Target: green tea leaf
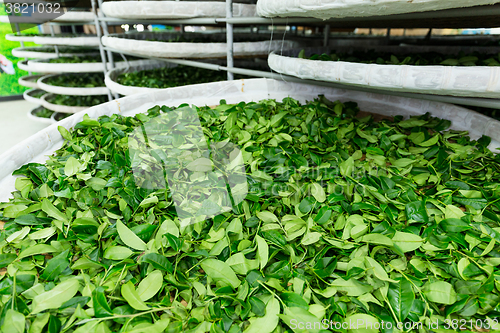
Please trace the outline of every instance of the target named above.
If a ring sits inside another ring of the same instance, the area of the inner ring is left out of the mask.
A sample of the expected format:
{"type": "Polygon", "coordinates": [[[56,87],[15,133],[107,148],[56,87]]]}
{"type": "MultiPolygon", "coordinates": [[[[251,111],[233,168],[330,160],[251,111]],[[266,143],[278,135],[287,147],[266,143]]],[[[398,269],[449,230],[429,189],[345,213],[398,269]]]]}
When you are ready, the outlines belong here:
{"type": "Polygon", "coordinates": [[[132,248],[137,250],[144,251],[146,250],[146,244],[134,233],[119,220],[117,220],[116,224],[116,228],[120,237],[121,240],[128,246],[132,248]]]}
{"type": "Polygon", "coordinates": [[[236,275],[229,265],[224,262],[214,259],[206,259],[200,264],[202,268],[209,277],[216,281],[219,281],[225,284],[231,286],[234,290],[239,286],[241,282],[236,275]]]}
{"type": "Polygon", "coordinates": [[[121,286],[121,294],[123,297],[131,307],[137,310],[141,311],[145,311],[150,309],[141,299],[134,286],[132,282],[130,281],[121,286]]]}
{"type": "Polygon", "coordinates": [[[38,295],[33,299],[33,305],[31,313],[35,314],[48,309],[52,309],[59,308],[63,304],[72,298],[78,291],[80,287],[80,284],[77,278],[70,278],[65,280],[57,285],[52,289],[48,291],[38,295]]]}

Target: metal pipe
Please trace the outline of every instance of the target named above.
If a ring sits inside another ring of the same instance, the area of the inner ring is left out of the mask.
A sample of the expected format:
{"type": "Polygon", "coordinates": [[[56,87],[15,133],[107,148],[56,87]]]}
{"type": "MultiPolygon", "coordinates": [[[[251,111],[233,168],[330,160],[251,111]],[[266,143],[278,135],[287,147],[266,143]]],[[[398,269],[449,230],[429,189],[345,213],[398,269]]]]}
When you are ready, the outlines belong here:
{"type": "MultiPolygon", "coordinates": [[[[16,34],[19,35],[21,35],[20,28],[18,23],[15,23],[16,30],[16,34]]],[[[21,39],[20,44],[20,45],[23,49],[24,47],[24,43],[21,39]]],[[[31,71],[28,71],[29,76],[30,75],[32,74],[31,71]]],[[[24,58],[24,60],[28,61],[28,58],[24,58]]]]}
{"type": "MultiPolygon", "coordinates": [[[[55,35],[53,25],[49,24],[49,28],[51,33],[51,36],[54,36],[55,35]]],[[[55,53],[56,51],[56,55],[57,57],[61,56],[59,54],[58,46],[56,45],[54,45],[55,53]]]]}
{"type": "MultiPolygon", "coordinates": [[[[106,22],[104,21],[99,20],[99,19],[98,15],[97,17],[99,24],[102,22],[103,32],[105,36],[109,35],[108,26],[106,22]]],[[[110,64],[110,69],[114,69],[115,67],[113,56],[111,52],[109,51],[107,51],[108,60],[110,64]]],[[[99,9],[101,7],[103,2],[102,0],[98,0],[99,9]]],[[[103,16],[106,16],[104,15],[106,14],[102,13],[103,16]]]]}
{"type": "MultiPolygon", "coordinates": [[[[233,36],[234,38],[233,29],[233,24],[229,22],[226,22],[226,33],[227,55],[227,67],[231,68],[234,67],[234,49],[233,36]]],[[[233,17],[233,5],[232,0],[226,0],[226,18],[229,19],[233,17]]],[[[227,76],[228,81],[235,79],[233,73],[228,71],[227,76]]]]}
{"type": "MultiPolygon", "coordinates": [[[[91,0],[92,10],[94,14],[94,20],[96,31],[97,36],[99,41],[99,47],[103,68],[104,75],[106,75],[107,69],[107,64],[106,57],[102,43],[101,38],[101,30],[99,22],[97,15],[96,2],[96,0],[91,0]]],[[[111,93],[108,88],[108,97],[109,101],[113,100],[111,93]]]]}
{"type": "Polygon", "coordinates": [[[330,34],[330,26],[328,23],[324,28],[324,35],[323,46],[326,47],[328,46],[330,34]]]}

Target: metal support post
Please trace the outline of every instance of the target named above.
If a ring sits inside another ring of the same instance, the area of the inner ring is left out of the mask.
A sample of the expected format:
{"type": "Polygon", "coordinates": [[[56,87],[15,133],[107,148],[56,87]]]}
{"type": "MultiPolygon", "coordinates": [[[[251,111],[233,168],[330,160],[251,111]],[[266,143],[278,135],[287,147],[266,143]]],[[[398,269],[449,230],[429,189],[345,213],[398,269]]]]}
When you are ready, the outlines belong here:
{"type": "MultiPolygon", "coordinates": [[[[18,23],[15,23],[16,30],[16,34],[19,35],[21,35],[20,28],[18,23]]],[[[21,39],[20,44],[20,45],[23,49],[24,47],[24,43],[21,39]]],[[[31,75],[31,71],[28,71],[28,74],[31,75]]],[[[24,58],[24,60],[28,61],[28,58],[24,58]]]]}
{"type": "MultiPolygon", "coordinates": [[[[103,65],[103,69],[104,75],[106,75],[107,69],[107,64],[105,52],[102,43],[101,39],[102,35],[101,33],[101,29],[97,15],[96,0],[91,0],[92,10],[94,13],[94,21],[97,35],[99,42],[99,47],[101,58],[103,65]]],[[[113,98],[110,91],[108,89],[108,98],[110,101],[114,99],[113,98]]]]}
{"type": "MultiPolygon", "coordinates": [[[[114,59],[113,58],[113,54],[111,51],[107,50],[107,55],[110,66],[110,70],[113,70],[115,67],[114,59]]],[[[103,32],[105,36],[109,35],[109,33],[108,26],[106,21],[98,20],[100,25],[101,24],[102,24],[103,30],[103,32]]],[[[102,0],[98,0],[99,9],[101,6],[102,8],[102,0]]],[[[115,93],[113,96],[116,99],[120,98],[119,97],[119,95],[115,93]]],[[[106,14],[102,13],[103,16],[106,16],[104,15],[106,14]]],[[[99,19],[98,15],[97,18],[99,19]]]]}
{"type": "Polygon", "coordinates": [[[323,46],[326,47],[328,46],[330,34],[330,26],[328,23],[324,28],[324,37],[323,46]]]}
{"type": "MultiPolygon", "coordinates": [[[[108,26],[106,21],[102,21],[98,20],[100,25],[102,23],[103,33],[105,36],[109,35],[108,26]]],[[[113,69],[115,68],[114,60],[113,59],[112,52],[108,51],[107,50],[108,60],[110,64],[112,70],[113,69]]],[[[101,7],[103,1],[102,0],[98,0],[99,7],[101,7]]],[[[102,15],[104,15],[103,13],[102,15]]]]}
{"type": "MultiPolygon", "coordinates": [[[[54,36],[55,35],[53,25],[51,24],[49,24],[50,32],[51,32],[51,36],[54,36]]],[[[59,52],[58,47],[57,45],[54,45],[55,53],[56,51],[56,56],[58,57],[60,56],[59,52]]]]}
{"type": "MultiPolygon", "coordinates": [[[[227,59],[227,67],[230,68],[234,67],[234,53],[233,24],[226,22],[226,27],[227,59]]],[[[226,0],[226,18],[233,18],[233,4],[232,0],[226,0]]],[[[227,80],[234,80],[234,73],[227,71],[227,80]]]]}
{"type": "Polygon", "coordinates": [[[430,40],[432,35],[432,30],[434,29],[430,28],[425,38],[425,40],[430,40]]]}

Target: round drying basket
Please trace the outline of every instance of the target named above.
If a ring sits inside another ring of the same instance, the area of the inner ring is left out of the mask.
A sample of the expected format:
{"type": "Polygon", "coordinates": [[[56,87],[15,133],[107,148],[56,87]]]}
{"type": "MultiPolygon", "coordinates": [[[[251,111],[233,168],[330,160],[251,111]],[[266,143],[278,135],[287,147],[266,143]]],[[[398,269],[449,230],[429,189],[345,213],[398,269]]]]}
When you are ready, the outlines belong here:
{"type": "MultiPolygon", "coordinates": [[[[108,2],[104,2],[101,8],[103,12],[106,16],[127,19],[177,19],[203,17],[226,17],[226,5],[224,2],[204,1],[195,2],[177,1],[112,1],[108,2]]],[[[233,6],[233,17],[243,17],[256,16],[256,6],[252,5],[235,3],[233,6]]]]}
{"type": "MultiPolygon", "coordinates": [[[[90,95],[104,95],[108,93],[108,89],[106,86],[100,87],[74,87],[56,86],[45,83],[47,79],[58,76],[67,76],[71,74],[67,73],[65,74],[59,74],[47,75],[40,78],[37,82],[39,87],[44,90],[51,93],[55,94],[70,95],[77,95],[81,96],[90,95]]],[[[83,73],[80,75],[84,75],[87,73],[83,73]]]]}
{"type": "Polygon", "coordinates": [[[76,113],[87,109],[90,107],[84,106],[70,106],[55,104],[54,104],[47,100],[54,96],[54,94],[49,93],[43,96],[42,95],[41,102],[42,106],[52,111],[64,113],[76,113]]]}
{"type": "Polygon", "coordinates": [[[36,116],[36,112],[37,113],[43,110],[44,108],[43,106],[39,106],[35,108],[29,111],[28,110],[27,117],[32,120],[40,123],[51,124],[55,122],[56,121],[51,118],[55,115],[53,113],[50,118],[45,118],[36,116]]]}
{"type": "MultiPolygon", "coordinates": [[[[36,47],[21,47],[12,49],[12,55],[19,58],[45,59],[54,58],[58,56],[56,52],[42,52],[36,51],[36,47]]],[[[63,57],[80,56],[85,56],[96,55],[100,54],[96,51],[95,53],[59,53],[59,56],[63,57]]]]}
{"type": "Polygon", "coordinates": [[[46,45],[59,45],[82,46],[99,46],[99,40],[97,36],[80,35],[76,36],[69,35],[67,36],[52,36],[35,36],[33,41],[37,44],[46,45]]]}
{"type": "Polygon", "coordinates": [[[72,128],[83,119],[85,114],[94,119],[104,115],[118,114],[126,116],[130,116],[145,112],[150,108],[156,105],[178,106],[184,103],[196,105],[218,105],[221,99],[225,99],[228,104],[269,99],[281,100],[287,97],[293,97],[301,102],[310,101],[322,94],[330,100],[351,101],[357,102],[360,109],[367,112],[390,116],[400,115],[404,116],[421,115],[428,112],[435,116],[450,120],[454,130],[468,130],[471,139],[475,140],[484,135],[491,137],[492,141],[489,148],[494,149],[500,147],[500,122],[476,112],[454,105],[436,102],[377,94],[299,83],[286,82],[268,79],[250,79],[242,80],[226,81],[164,89],[159,91],[129,96],[92,107],[83,112],[78,113],[46,128],[20,143],[12,147],[6,152],[0,156],[0,201],[4,201],[11,197],[11,192],[15,190],[15,176],[11,176],[13,171],[30,162],[44,163],[53,152],[62,146],[63,140],[57,128],[61,125],[67,129],[72,128]]]}
{"type": "Polygon", "coordinates": [[[145,87],[129,86],[123,85],[117,82],[119,75],[126,73],[162,68],[167,67],[174,67],[178,65],[170,63],[162,62],[152,61],[148,64],[126,68],[120,68],[114,69],[106,73],[105,77],[105,81],[106,87],[113,92],[126,96],[141,93],[151,92],[161,90],[160,88],[151,88],[145,87]]]}
{"type": "Polygon", "coordinates": [[[34,42],[34,39],[35,35],[24,35],[10,34],[6,34],[5,37],[5,39],[10,41],[25,42],[34,42]]]}
{"type": "Polygon", "coordinates": [[[38,92],[42,92],[47,93],[44,91],[45,90],[33,88],[35,89],[30,89],[24,92],[23,94],[23,98],[27,101],[34,104],[41,105],[42,105],[42,100],[43,96],[39,98],[32,96],[33,94],[38,92]]]}
{"type": "MultiPolygon", "coordinates": [[[[144,56],[150,56],[168,58],[223,58],[227,56],[226,34],[214,34],[184,33],[182,36],[187,39],[192,38],[202,39],[204,42],[167,42],[170,40],[181,37],[180,33],[158,33],[148,32],[146,33],[114,34],[102,37],[102,43],[106,46],[118,50],[144,56]],[[151,41],[146,39],[159,39],[165,41],[151,41]]],[[[234,42],[234,57],[267,56],[270,51],[286,50],[299,47],[300,43],[288,40],[264,40],[259,36],[255,34],[241,34],[234,37],[249,40],[246,42],[234,42]]]]}
{"type": "Polygon", "coordinates": [[[34,88],[38,89],[39,88],[38,85],[37,80],[43,76],[44,75],[30,75],[26,76],[23,76],[18,79],[18,83],[23,86],[29,87],[30,88],[34,88]]]}
{"type": "Polygon", "coordinates": [[[361,87],[368,87],[393,91],[469,97],[475,97],[498,98],[500,91],[500,67],[486,66],[449,66],[435,65],[427,66],[376,64],[369,64],[340,61],[323,61],[298,58],[294,55],[286,56],[270,53],[268,60],[269,67],[276,72],[301,78],[328,82],[332,82],[361,87]]]}
{"type": "MultiPolygon", "coordinates": [[[[80,73],[103,72],[104,70],[102,62],[84,63],[49,63],[50,59],[38,59],[36,60],[29,60],[28,63],[29,68],[34,72],[45,73],[80,73]]],[[[115,62],[115,68],[124,68],[143,64],[145,60],[134,60],[130,61],[125,61],[115,62]]],[[[108,62],[108,68],[110,65],[108,62]]]]}
{"type": "Polygon", "coordinates": [[[415,1],[387,0],[374,0],[370,1],[350,0],[259,0],[257,3],[257,12],[259,16],[270,17],[311,17],[325,20],[332,18],[376,16],[441,10],[455,8],[489,5],[500,2],[499,0],[437,0],[415,1]]]}

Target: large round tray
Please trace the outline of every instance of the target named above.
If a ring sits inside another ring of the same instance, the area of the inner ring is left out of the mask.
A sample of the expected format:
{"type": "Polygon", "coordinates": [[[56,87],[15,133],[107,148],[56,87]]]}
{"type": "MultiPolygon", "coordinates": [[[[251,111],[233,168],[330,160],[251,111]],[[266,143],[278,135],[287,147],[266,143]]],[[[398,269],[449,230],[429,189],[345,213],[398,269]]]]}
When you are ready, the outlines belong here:
{"type": "Polygon", "coordinates": [[[500,91],[500,67],[480,66],[441,66],[437,65],[429,66],[389,65],[368,64],[339,61],[324,61],[304,59],[278,55],[273,53],[269,55],[268,61],[270,68],[276,72],[306,79],[340,83],[355,86],[369,87],[393,91],[472,97],[498,98],[500,91]]]}
{"type": "MultiPolygon", "coordinates": [[[[148,41],[147,39],[158,38],[166,41],[180,36],[180,33],[149,33],[114,34],[102,37],[102,43],[106,46],[125,52],[130,52],[138,55],[171,58],[222,58],[227,56],[226,34],[210,34],[188,33],[182,35],[186,38],[205,38],[207,42],[196,43],[184,42],[172,42],[148,41]]],[[[249,42],[234,42],[234,57],[263,56],[267,55],[269,51],[286,50],[300,46],[298,42],[286,40],[267,40],[263,41],[259,36],[248,34],[243,36],[248,38],[249,42]],[[250,41],[259,38],[260,41],[250,41]]]]}
{"type": "MultiPolygon", "coordinates": [[[[36,47],[21,47],[12,49],[12,55],[19,58],[25,58],[48,59],[57,57],[57,55],[54,50],[54,52],[40,52],[36,51],[36,47]]],[[[98,55],[99,53],[97,49],[95,53],[79,53],[75,52],[65,53],[59,52],[59,56],[63,57],[74,56],[79,56],[98,55]]]]}
{"type": "Polygon", "coordinates": [[[60,45],[83,46],[99,46],[99,40],[97,36],[87,35],[71,36],[73,35],[63,36],[53,36],[47,35],[49,36],[35,36],[33,41],[37,44],[46,45],[60,45]]]}
{"type": "Polygon", "coordinates": [[[5,37],[5,39],[10,41],[27,42],[33,42],[35,36],[24,35],[10,34],[6,34],[5,37]]]}
{"type": "Polygon", "coordinates": [[[176,64],[161,62],[152,61],[148,64],[126,68],[117,68],[110,71],[106,73],[105,78],[105,83],[106,87],[113,92],[126,96],[141,93],[152,92],[162,90],[158,88],[153,88],[122,85],[116,81],[119,75],[124,73],[140,71],[160,68],[167,67],[175,67],[176,64]]]}
{"type": "Polygon", "coordinates": [[[158,105],[177,106],[184,103],[199,105],[218,105],[221,99],[225,99],[229,103],[256,101],[270,98],[280,100],[290,96],[302,102],[313,100],[320,94],[331,100],[350,101],[355,101],[363,111],[389,116],[402,115],[406,116],[423,114],[429,112],[435,116],[451,120],[453,129],[460,130],[468,130],[472,139],[478,139],[482,134],[492,137],[491,150],[500,146],[500,122],[475,112],[453,105],[416,99],[405,98],[304,84],[286,82],[267,79],[249,79],[247,80],[224,81],[192,86],[185,86],[166,89],[155,92],[130,96],[92,107],[83,112],[78,113],[46,128],[15,146],[0,156],[0,201],[5,201],[11,197],[11,192],[15,190],[15,178],[11,173],[26,163],[33,162],[42,163],[47,160],[48,156],[62,146],[63,140],[56,127],[61,126],[70,129],[83,119],[85,114],[94,119],[102,115],[119,114],[128,116],[144,112],[153,106],[158,105]]]}
{"type": "Polygon", "coordinates": [[[48,99],[54,95],[54,94],[49,93],[43,96],[42,95],[41,102],[42,106],[52,111],[64,113],[76,113],[87,109],[90,107],[82,106],[68,106],[64,105],[54,104],[46,100],[48,99]]]}
{"type": "Polygon", "coordinates": [[[360,17],[386,15],[418,12],[433,11],[446,9],[477,6],[484,5],[488,5],[500,2],[499,0],[410,0],[335,0],[259,0],[257,3],[257,11],[258,15],[268,17],[311,17],[321,19],[348,17],[360,17]]]}
{"type": "Polygon", "coordinates": [[[64,76],[70,74],[68,73],[66,74],[59,74],[47,75],[40,78],[37,82],[39,87],[44,90],[48,92],[56,94],[69,95],[103,95],[108,93],[108,89],[106,86],[102,87],[72,87],[56,86],[48,84],[44,82],[48,78],[56,76],[64,76]]]}
{"type": "Polygon", "coordinates": [[[55,114],[52,114],[51,118],[46,118],[38,117],[33,113],[37,113],[36,112],[43,109],[43,106],[38,106],[33,109],[29,111],[28,110],[27,117],[30,119],[34,121],[47,124],[51,124],[55,122],[56,121],[52,119],[52,116],[55,114]]]}
{"type": "Polygon", "coordinates": [[[43,96],[40,98],[38,98],[31,96],[31,94],[37,91],[44,92],[42,89],[38,89],[34,88],[35,89],[30,89],[25,91],[23,94],[23,98],[27,101],[34,104],[41,105],[42,105],[42,100],[43,96]]]}
{"type": "MultiPolygon", "coordinates": [[[[101,62],[89,63],[49,63],[48,60],[50,59],[41,59],[37,60],[28,60],[28,66],[31,71],[41,73],[82,73],[99,72],[104,71],[104,67],[101,62]]],[[[134,60],[125,62],[126,61],[115,62],[115,68],[125,68],[131,66],[139,65],[143,64],[145,60],[134,60]]],[[[108,69],[110,68],[110,64],[108,62],[108,69]]]]}
{"type": "MultiPolygon", "coordinates": [[[[125,19],[175,19],[204,17],[226,17],[226,4],[222,2],[204,1],[197,2],[175,1],[111,1],[109,2],[104,2],[101,8],[104,14],[110,17],[115,17],[125,19]]],[[[233,17],[241,17],[256,16],[256,5],[236,4],[233,4],[233,17]]]]}
{"type": "Polygon", "coordinates": [[[28,76],[23,76],[18,79],[18,82],[20,85],[32,88],[39,88],[37,82],[38,79],[44,75],[26,75],[28,76]]]}

